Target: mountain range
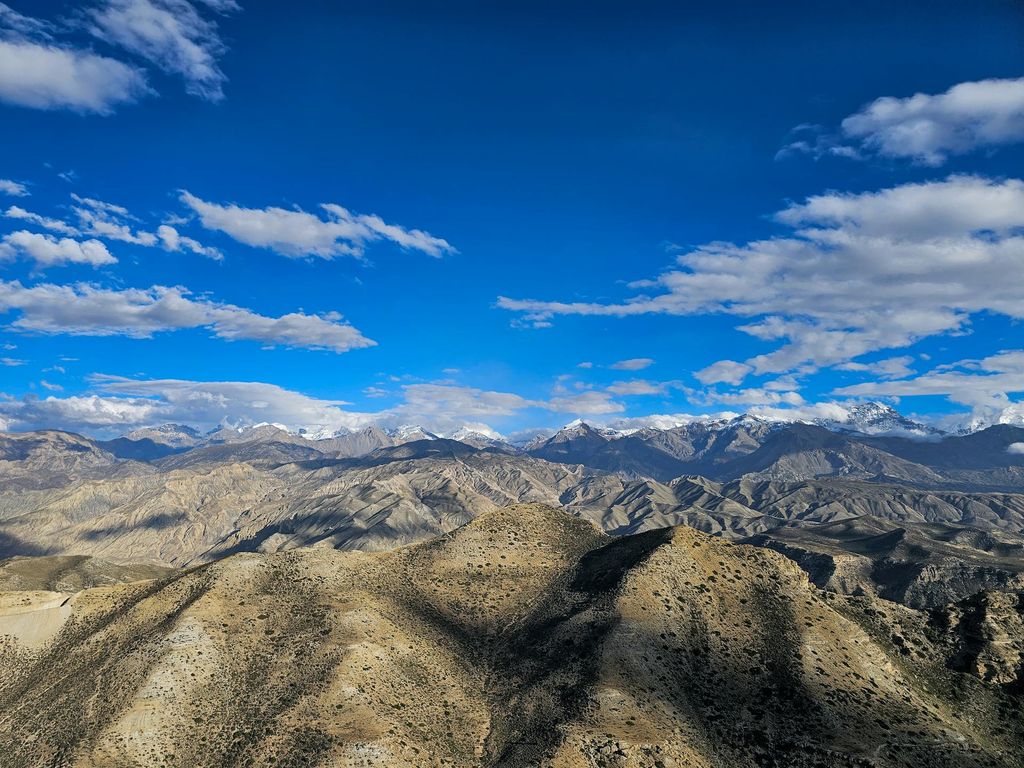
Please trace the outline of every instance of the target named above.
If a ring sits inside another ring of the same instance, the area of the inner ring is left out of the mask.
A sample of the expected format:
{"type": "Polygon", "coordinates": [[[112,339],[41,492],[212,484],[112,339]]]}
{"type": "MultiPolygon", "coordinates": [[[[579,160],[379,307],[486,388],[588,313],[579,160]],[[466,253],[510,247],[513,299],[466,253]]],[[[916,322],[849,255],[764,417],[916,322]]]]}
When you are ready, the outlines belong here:
{"type": "Polygon", "coordinates": [[[159,425],[104,442],[59,430],[0,434],[0,755],[4,766],[382,765],[667,768],[671,766],[1022,766],[1024,691],[1024,453],[1024,429],[1002,424],[965,434],[941,434],[872,407],[857,422],[787,423],[744,417],[619,432],[579,422],[521,446],[467,428],[447,437],[417,429],[295,433],[275,424],[203,433],[181,425],[159,425]]]}
{"type": "Polygon", "coordinates": [[[451,439],[479,449],[492,449],[557,462],[666,481],[682,475],[697,474],[721,480],[757,473],[777,480],[833,476],[881,477],[918,484],[938,484],[1011,489],[1024,482],[1024,427],[996,425],[972,432],[948,434],[911,420],[881,403],[867,403],[845,409],[843,418],[819,420],[815,423],[770,421],[751,416],[719,420],[695,420],[667,429],[650,428],[615,430],[576,421],[551,435],[514,445],[496,436],[464,427],[444,437],[414,425],[389,430],[372,426],[359,430],[289,430],[281,425],[263,424],[245,428],[220,428],[204,435],[187,426],[170,424],[134,431],[116,439],[94,442],[97,447],[119,459],[137,461],[167,468],[236,459],[284,462],[318,458],[359,458],[377,450],[425,440],[451,439]]]}

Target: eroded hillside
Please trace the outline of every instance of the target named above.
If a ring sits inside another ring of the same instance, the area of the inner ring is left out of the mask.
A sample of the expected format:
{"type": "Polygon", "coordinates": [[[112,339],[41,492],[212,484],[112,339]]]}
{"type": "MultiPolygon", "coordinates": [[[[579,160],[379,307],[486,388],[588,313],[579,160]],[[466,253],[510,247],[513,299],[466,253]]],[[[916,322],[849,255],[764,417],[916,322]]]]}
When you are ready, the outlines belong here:
{"type": "Polygon", "coordinates": [[[726,542],[683,527],[611,539],[585,521],[541,505],[520,505],[492,511],[434,540],[380,554],[307,548],[272,554],[240,554],[159,580],[81,591],[52,639],[35,646],[9,642],[0,669],[0,751],[9,766],[510,766],[672,768],[687,766],[1020,766],[1023,722],[1012,673],[995,679],[961,664],[969,607],[945,620],[874,598],[849,598],[817,590],[797,566],[776,552],[726,542]]]}

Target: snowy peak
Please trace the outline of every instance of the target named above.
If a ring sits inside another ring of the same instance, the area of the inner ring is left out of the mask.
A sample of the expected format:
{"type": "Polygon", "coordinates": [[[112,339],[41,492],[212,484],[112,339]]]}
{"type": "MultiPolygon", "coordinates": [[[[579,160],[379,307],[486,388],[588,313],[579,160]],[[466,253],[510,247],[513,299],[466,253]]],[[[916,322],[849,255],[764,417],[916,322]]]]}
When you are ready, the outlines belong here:
{"type": "Polygon", "coordinates": [[[813,423],[833,431],[844,432],[854,432],[870,435],[884,435],[922,437],[941,434],[939,430],[907,418],[888,405],[878,402],[868,402],[849,406],[844,417],[815,419],[813,423]]]}
{"type": "Polygon", "coordinates": [[[308,440],[325,440],[343,437],[354,433],[353,431],[345,427],[337,428],[324,425],[311,425],[298,429],[297,434],[308,440]]]}
{"type": "Polygon", "coordinates": [[[389,435],[400,442],[410,442],[420,440],[436,440],[439,436],[427,430],[420,425],[412,424],[408,425],[404,425],[386,431],[389,435]]]}
{"type": "Polygon", "coordinates": [[[448,439],[458,441],[477,448],[504,447],[508,445],[503,436],[498,433],[488,429],[484,431],[479,428],[475,428],[470,426],[464,426],[444,436],[448,439]]]}
{"type": "Polygon", "coordinates": [[[575,444],[586,444],[599,445],[621,436],[616,430],[596,428],[581,420],[574,420],[548,438],[538,438],[527,446],[527,450],[533,450],[570,443],[575,444]]]}
{"type": "Polygon", "coordinates": [[[199,431],[185,425],[170,423],[162,425],[137,429],[124,436],[128,439],[134,441],[149,440],[154,443],[174,448],[186,448],[195,446],[202,442],[203,437],[199,431]]]}
{"type": "Polygon", "coordinates": [[[986,414],[976,415],[956,425],[953,429],[954,433],[963,435],[970,434],[980,431],[992,426],[1003,425],[1024,427],[1024,404],[1014,403],[1000,410],[986,414]]]}

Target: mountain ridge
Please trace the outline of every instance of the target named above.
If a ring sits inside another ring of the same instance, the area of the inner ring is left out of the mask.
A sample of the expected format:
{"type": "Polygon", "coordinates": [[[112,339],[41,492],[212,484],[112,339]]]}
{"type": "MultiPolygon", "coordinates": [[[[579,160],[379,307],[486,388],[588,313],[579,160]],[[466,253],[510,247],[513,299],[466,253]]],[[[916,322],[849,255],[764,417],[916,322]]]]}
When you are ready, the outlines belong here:
{"type": "MultiPolygon", "coordinates": [[[[944,610],[944,625],[929,628],[927,615],[885,601],[819,592],[795,564],[773,551],[725,542],[686,528],[671,528],[615,539],[551,507],[523,505],[494,510],[438,538],[391,552],[369,554],[307,548],[269,555],[241,554],[159,580],[85,590],[73,595],[37,646],[0,645],[0,750],[12,768],[26,768],[57,759],[90,768],[113,764],[169,766],[261,764],[587,768],[598,766],[745,768],[764,766],[1020,768],[1021,723],[1009,655],[963,643],[971,621],[1004,621],[1005,609],[997,595],[944,610]]],[[[51,616],[50,602],[39,602],[33,614],[51,616]]],[[[16,620],[0,606],[0,628],[16,620]]]]}

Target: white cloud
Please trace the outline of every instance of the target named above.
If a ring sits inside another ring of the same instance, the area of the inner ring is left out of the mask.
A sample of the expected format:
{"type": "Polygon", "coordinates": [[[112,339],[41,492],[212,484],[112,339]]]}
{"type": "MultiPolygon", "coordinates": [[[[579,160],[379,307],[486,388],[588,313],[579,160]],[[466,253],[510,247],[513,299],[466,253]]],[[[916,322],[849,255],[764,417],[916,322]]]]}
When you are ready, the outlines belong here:
{"type": "Polygon", "coordinates": [[[83,264],[97,267],[116,263],[117,259],[111,255],[103,243],[94,239],[79,241],[68,238],[62,238],[20,230],[6,235],[0,241],[0,258],[12,258],[19,254],[29,257],[41,268],[71,264],[83,264]]]}
{"type": "Polygon", "coordinates": [[[958,84],[941,94],[916,94],[907,98],[882,97],[842,121],[842,131],[846,138],[859,141],[864,150],[887,157],[906,158],[931,166],[941,165],[951,155],[965,154],[973,150],[1024,141],[1024,78],[1014,79],[992,79],[958,84]]]}
{"type": "Polygon", "coordinates": [[[55,428],[110,435],[122,433],[138,427],[168,422],[185,423],[206,430],[222,425],[245,426],[267,422],[284,424],[294,430],[307,425],[321,425],[333,428],[359,428],[372,422],[371,415],[345,411],[343,401],[317,399],[271,384],[256,382],[201,382],[175,379],[139,380],[101,374],[91,377],[93,392],[63,397],[49,396],[45,398],[0,399],[0,417],[18,429],[55,428]]]}
{"type": "Polygon", "coordinates": [[[81,230],[87,234],[123,242],[151,247],[157,244],[157,236],[150,232],[132,229],[129,221],[138,221],[124,207],[99,200],[72,194],[72,198],[79,204],[72,207],[78,219],[81,230]]]}
{"type": "Polygon", "coordinates": [[[696,415],[683,413],[669,414],[652,414],[644,416],[620,418],[605,422],[601,426],[621,431],[630,431],[648,428],[664,430],[699,422],[707,422],[732,419],[740,415],[734,412],[721,412],[716,414],[696,415]]]}
{"type": "Polygon", "coordinates": [[[969,176],[954,176],[942,181],[904,185],[874,193],[852,194],[827,193],[787,207],[775,218],[794,229],[792,235],[742,244],[711,243],[679,256],[678,265],[652,282],[661,293],[634,296],[623,302],[607,304],[499,298],[499,306],[542,321],[557,315],[629,316],[656,313],[675,315],[726,313],[748,320],[737,328],[766,341],[780,343],[774,350],[745,361],[758,375],[846,363],[874,351],[904,347],[926,336],[962,331],[972,314],[987,311],[1018,318],[1024,317],[1024,281],[1006,278],[1018,274],[1024,253],[1024,182],[1012,179],[999,181],[969,176]]]}
{"type": "MultiPolygon", "coordinates": [[[[202,16],[193,4],[184,0],[103,0],[99,6],[87,11],[87,27],[91,34],[106,42],[147,60],[165,72],[181,76],[185,80],[187,93],[212,101],[223,99],[223,88],[226,78],[217,61],[226,49],[218,34],[216,24],[202,16]]],[[[223,12],[238,9],[235,3],[207,3],[214,11],[223,12]]]]}
{"type": "Polygon", "coordinates": [[[19,366],[24,365],[26,361],[9,357],[2,357],[0,360],[0,365],[7,367],[15,367],[19,366]]]}
{"type": "Polygon", "coordinates": [[[14,398],[0,397],[0,418],[19,429],[60,428],[91,433],[116,434],[141,426],[169,422],[186,423],[206,430],[221,424],[244,426],[260,423],[280,423],[294,430],[319,427],[357,429],[372,424],[391,427],[416,422],[437,433],[447,433],[466,426],[485,434],[497,434],[484,420],[513,416],[530,408],[578,415],[612,413],[622,409],[602,393],[587,393],[577,398],[532,400],[513,393],[482,390],[474,387],[434,384],[410,384],[402,387],[402,400],[397,406],[376,412],[357,412],[344,409],[345,401],[317,399],[264,382],[201,382],[175,379],[142,380],[106,375],[91,376],[92,391],[82,395],[14,398]]]}
{"type": "Polygon", "coordinates": [[[1010,444],[1007,448],[1007,452],[1011,454],[1018,455],[1024,455],[1024,442],[1017,442],[1010,444]]]}
{"type": "Polygon", "coordinates": [[[0,30],[7,30],[9,35],[13,35],[21,37],[40,39],[49,39],[54,26],[48,22],[23,15],[3,3],[0,3],[0,30]]]}
{"type": "Polygon", "coordinates": [[[39,109],[67,109],[81,113],[110,114],[119,105],[135,102],[150,92],[143,72],[119,61],[92,53],[24,39],[0,39],[0,100],[15,105],[39,109]]]}
{"type": "Polygon", "coordinates": [[[429,383],[405,385],[402,389],[404,394],[404,403],[389,413],[398,423],[426,421],[435,424],[441,419],[449,419],[460,422],[465,419],[511,416],[526,408],[537,407],[540,403],[513,393],[483,390],[471,387],[429,383]]]}
{"type": "Polygon", "coordinates": [[[694,373],[694,377],[703,384],[725,383],[735,385],[740,384],[743,380],[753,369],[751,365],[730,360],[721,360],[694,373]]]}
{"type": "Polygon", "coordinates": [[[17,197],[27,196],[30,194],[26,185],[9,179],[0,179],[0,193],[17,197]]]}
{"type": "Polygon", "coordinates": [[[105,239],[149,247],[159,246],[170,252],[186,251],[218,261],[223,260],[223,255],[218,249],[204,245],[193,238],[182,234],[170,224],[159,224],[155,233],[138,228],[139,219],[122,206],[93,198],[72,194],[75,203],[72,207],[79,226],[74,226],[65,221],[40,215],[17,206],[10,206],[3,215],[8,218],[32,223],[49,230],[68,235],[86,234],[105,239]]]}
{"type": "Polygon", "coordinates": [[[716,404],[750,406],[752,407],[770,405],[800,406],[805,405],[804,399],[798,392],[790,390],[782,390],[766,387],[754,387],[724,392],[712,390],[702,393],[693,393],[690,398],[696,403],[703,405],[711,405],[716,404]]]}
{"type": "Polygon", "coordinates": [[[583,369],[591,369],[594,367],[594,363],[589,361],[584,361],[577,364],[577,367],[583,369]]]}
{"type": "Polygon", "coordinates": [[[608,392],[618,395],[658,395],[665,394],[666,390],[666,384],[658,382],[653,382],[645,380],[632,380],[630,381],[621,381],[615,382],[607,388],[608,392]]]}
{"type": "Polygon", "coordinates": [[[423,424],[436,432],[448,432],[478,420],[512,417],[524,411],[534,409],[566,414],[585,415],[621,412],[625,407],[613,401],[605,392],[586,392],[543,399],[531,399],[515,393],[484,390],[472,387],[437,383],[419,383],[402,386],[403,401],[398,406],[370,415],[374,423],[390,426],[412,423],[423,424]]]}
{"type": "Polygon", "coordinates": [[[654,360],[650,358],[633,358],[619,361],[608,366],[614,370],[618,370],[635,371],[645,369],[654,363],[654,360]]]}
{"type": "Polygon", "coordinates": [[[900,356],[867,363],[857,362],[850,362],[838,365],[836,369],[847,371],[868,373],[883,379],[895,379],[904,378],[912,375],[916,372],[909,366],[915,359],[910,356],[900,356]]]}
{"type": "Polygon", "coordinates": [[[264,344],[342,352],[376,345],[335,313],[316,315],[292,313],[277,317],[267,317],[237,306],[190,298],[188,291],[179,287],[154,286],[147,289],[110,290],[86,284],[71,286],[44,284],[26,287],[17,282],[0,281],[0,312],[18,312],[18,317],[9,326],[17,330],[41,333],[98,336],[122,335],[134,338],[147,338],[158,332],[190,328],[208,328],[215,336],[230,340],[255,340],[264,344]]]}
{"type": "Polygon", "coordinates": [[[164,224],[157,228],[157,235],[163,247],[168,251],[177,252],[184,250],[218,261],[223,260],[223,255],[218,249],[203,245],[193,238],[182,235],[172,226],[164,224]]]}
{"type": "Polygon", "coordinates": [[[43,378],[40,382],[40,386],[49,391],[61,391],[64,389],[61,385],[49,382],[43,378]]]}
{"type": "Polygon", "coordinates": [[[585,391],[576,394],[554,397],[545,403],[544,407],[555,412],[582,415],[594,415],[621,412],[625,410],[625,406],[613,400],[608,392],[585,391]]]}
{"type": "Polygon", "coordinates": [[[950,365],[938,367],[922,375],[897,381],[866,382],[837,389],[836,394],[858,396],[875,396],[947,395],[956,402],[969,405],[1000,402],[1006,393],[1024,391],[1024,350],[1012,350],[1003,352],[978,360],[964,360],[950,365]]]}
{"type": "Polygon", "coordinates": [[[79,230],[75,227],[61,220],[48,217],[29,211],[18,206],[11,206],[2,214],[7,218],[29,222],[48,230],[67,235],[75,235],[80,234],[79,230]]]}
{"type": "Polygon", "coordinates": [[[585,392],[543,399],[530,399],[515,393],[483,390],[472,387],[434,383],[403,385],[403,401],[400,405],[374,415],[375,422],[391,425],[421,423],[441,432],[446,432],[464,425],[469,420],[512,417],[527,409],[537,409],[579,415],[614,413],[624,410],[624,406],[615,402],[605,392],[585,392]]]}
{"type": "Polygon", "coordinates": [[[247,245],[267,248],[287,257],[317,256],[328,259],[343,255],[361,256],[367,243],[382,240],[391,241],[406,249],[417,250],[436,257],[456,251],[448,242],[420,230],[409,230],[385,223],[377,216],[350,213],[346,208],[333,204],[322,204],[321,208],[328,214],[326,220],[305,211],[285,209],[273,206],[261,209],[243,208],[234,204],[221,205],[203,200],[183,190],[181,200],[198,215],[204,227],[222,232],[247,245]]]}
{"type": "Polygon", "coordinates": [[[941,366],[915,377],[894,381],[880,381],[866,382],[837,389],[835,394],[858,397],[944,396],[953,402],[971,407],[973,419],[988,423],[1024,423],[1024,404],[1012,402],[1009,394],[1024,393],[1024,349],[1003,352],[978,360],[964,360],[951,365],[941,366]]]}

